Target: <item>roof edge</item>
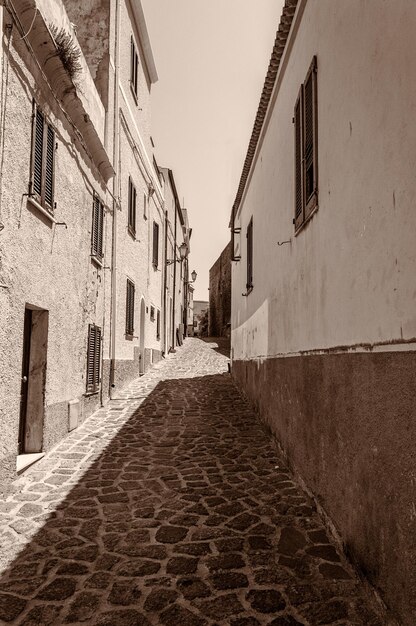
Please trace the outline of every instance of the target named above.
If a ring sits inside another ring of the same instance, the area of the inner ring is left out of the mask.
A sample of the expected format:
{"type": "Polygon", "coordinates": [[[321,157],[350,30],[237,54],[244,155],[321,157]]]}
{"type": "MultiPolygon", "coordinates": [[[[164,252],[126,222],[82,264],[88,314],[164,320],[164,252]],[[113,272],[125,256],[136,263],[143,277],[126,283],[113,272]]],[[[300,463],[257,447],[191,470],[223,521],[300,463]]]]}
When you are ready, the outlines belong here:
{"type": "Polygon", "coordinates": [[[143,51],[150,80],[152,84],[156,83],[158,80],[158,76],[149,35],[141,0],[131,0],[131,4],[139,32],[140,37],[140,41],[143,51]]]}
{"type": "Polygon", "coordinates": [[[276,80],[280,66],[280,62],[284,52],[293,20],[299,0],[285,0],[280,21],[275,40],[259,104],[242,171],[237,192],[232,209],[229,227],[232,227],[234,217],[240,206],[260,137],[270,102],[276,82],[276,80]]]}

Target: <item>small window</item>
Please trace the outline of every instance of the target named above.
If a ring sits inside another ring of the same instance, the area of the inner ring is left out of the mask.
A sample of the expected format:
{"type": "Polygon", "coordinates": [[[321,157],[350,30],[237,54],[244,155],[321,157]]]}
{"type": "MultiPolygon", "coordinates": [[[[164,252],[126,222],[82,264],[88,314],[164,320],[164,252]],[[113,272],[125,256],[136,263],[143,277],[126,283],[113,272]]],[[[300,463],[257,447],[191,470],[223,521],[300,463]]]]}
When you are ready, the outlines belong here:
{"type": "Polygon", "coordinates": [[[314,57],[304,83],[300,89],[294,112],[295,138],[295,230],[299,229],[308,219],[318,206],[318,163],[317,122],[317,61],[314,57]]]}
{"type": "Polygon", "coordinates": [[[127,278],[126,298],[126,336],[132,337],[134,333],[134,315],[135,293],[135,286],[133,282],[128,279],[127,278]]]}
{"type": "Polygon", "coordinates": [[[104,206],[97,194],[94,194],[93,203],[92,235],[91,248],[91,255],[101,261],[103,257],[103,234],[104,212],[104,206]]]}
{"type": "Polygon", "coordinates": [[[159,340],[160,338],[160,311],[158,308],[157,312],[156,321],[156,339],[159,340]]]}
{"type": "Polygon", "coordinates": [[[143,216],[146,220],[147,219],[148,205],[148,199],[146,193],[144,193],[143,196],[143,216]]]}
{"type": "Polygon", "coordinates": [[[150,308],[150,320],[153,322],[155,319],[155,308],[156,307],[152,306],[150,308]]]}
{"type": "Polygon", "coordinates": [[[54,206],[54,183],[55,161],[55,133],[51,125],[47,122],[44,113],[34,104],[32,139],[31,173],[30,196],[34,198],[40,205],[52,213],[54,206]]]}
{"type": "Polygon", "coordinates": [[[158,265],[159,255],[159,224],[155,222],[153,222],[153,256],[152,261],[154,269],[157,269],[158,265]]]}
{"type": "Polygon", "coordinates": [[[87,393],[95,393],[99,390],[100,380],[100,365],[101,343],[101,328],[91,323],[89,326],[87,356],[87,384],[86,389],[87,393]]]}
{"type": "Polygon", "coordinates": [[[138,89],[138,55],[136,47],[133,36],[131,36],[131,60],[130,79],[130,83],[133,94],[137,103],[138,89]]]}
{"type": "Polygon", "coordinates": [[[247,228],[246,238],[247,240],[247,277],[246,288],[248,294],[253,288],[253,220],[252,218],[247,228]]]}
{"type": "Polygon", "coordinates": [[[135,237],[136,231],[136,198],[137,194],[136,192],[136,188],[132,181],[131,177],[129,175],[128,192],[128,229],[130,233],[135,237]]]}

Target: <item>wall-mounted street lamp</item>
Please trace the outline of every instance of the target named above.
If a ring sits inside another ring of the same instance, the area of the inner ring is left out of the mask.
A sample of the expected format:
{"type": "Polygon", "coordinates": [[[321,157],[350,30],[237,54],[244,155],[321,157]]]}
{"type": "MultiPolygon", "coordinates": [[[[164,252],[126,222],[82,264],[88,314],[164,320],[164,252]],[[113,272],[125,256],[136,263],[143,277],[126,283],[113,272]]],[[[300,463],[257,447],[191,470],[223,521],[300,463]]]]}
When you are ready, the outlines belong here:
{"type": "Polygon", "coordinates": [[[183,242],[179,247],[179,250],[180,258],[176,258],[171,260],[166,260],[166,265],[169,265],[176,262],[181,262],[186,258],[187,252],[187,248],[188,250],[186,243],[183,242]]]}
{"type": "Polygon", "coordinates": [[[197,277],[197,273],[194,269],[191,274],[191,276],[192,280],[187,282],[189,283],[187,284],[191,284],[195,282],[197,277]]]}

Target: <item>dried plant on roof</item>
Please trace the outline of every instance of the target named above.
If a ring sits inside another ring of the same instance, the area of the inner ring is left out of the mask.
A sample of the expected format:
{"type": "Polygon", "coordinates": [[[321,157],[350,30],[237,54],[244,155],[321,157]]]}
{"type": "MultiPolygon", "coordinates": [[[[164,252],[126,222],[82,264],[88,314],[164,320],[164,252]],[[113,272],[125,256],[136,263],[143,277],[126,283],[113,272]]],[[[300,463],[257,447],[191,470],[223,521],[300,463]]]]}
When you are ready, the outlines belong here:
{"type": "Polygon", "coordinates": [[[65,69],[72,80],[74,80],[82,71],[82,66],[80,62],[81,52],[70,34],[66,32],[64,28],[58,29],[57,25],[50,25],[50,31],[54,40],[57,49],[57,53],[65,69]]]}

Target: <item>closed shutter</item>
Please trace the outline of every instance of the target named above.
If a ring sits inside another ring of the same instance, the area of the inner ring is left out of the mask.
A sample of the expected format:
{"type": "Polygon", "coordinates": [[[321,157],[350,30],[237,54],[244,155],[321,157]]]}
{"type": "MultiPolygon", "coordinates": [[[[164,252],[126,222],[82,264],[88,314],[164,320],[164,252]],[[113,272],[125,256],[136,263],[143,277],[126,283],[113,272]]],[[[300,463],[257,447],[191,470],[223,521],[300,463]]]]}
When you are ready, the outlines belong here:
{"type": "Polygon", "coordinates": [[[47,129],[46,149],[45,166],[45,202],[52,210],[53,206],[54,178],[54,162],[55,140],[55,134],[52,128],[48,124],[47,129]]]}
{"type": "Polygon", "coordinates": [[[135,236],[136,228],[136,200],[137,196],[136,189],[132,181],[131,177],[129,177],[128,200],[128,227],[131,233],[135,236]]]}
{"type": "Polygon", "coordinates": [[[247,241],[247,280],[246,287],[249,292],[253,287],[253,220],[251,219],[247,229],[247,235],[246,233],[247,241]]]}
{"type": "Polygon", "coordinates": [[[93,393],[98,391],[100,382],[100,368],[101,346],[101,329],[97,326],[91,323],[89,326],[88,342],[87,357],[87,393],[93,393]]]}
{"type": "Polygon", "coordinates": [[[156,269],[158,267],[159,251],[159,226],[155,221],[153,224],[153,265],[156,269]]]}
{"type": "Polygon", "coordinates": [[[134,41],[133,36],[131,36],[131,66],[130,79],[132,88],[135,95],[137,96],[138,76],[138,56],[136,48],[134,41]]]}
{"type": "Polygon", "coordinates": [[[304,84],[304,184],[304,204],[305,218],[306,220],[317,204],[317,79],[317,68],[316,57],[314,57],[304,84]]]}
{"type": "Polygon", "coordinates": [[[127,279],[126,298],[126,335],[132,336],[134,333],[134,315],[135,293],[135,287],[133,282],[127,279]]]}
{"type": "Polygon", "coordinates": [[[42,190],[42,184],[43,178],[42,174],[43,170],[43,149],[44,127],[44,116],[38,108],[34,118],[35,127],[33,153],[33,186],[32,193],[36,194],[39,198],[41,202],[42,190]]]}
{"type": "Polygon", "coordinates": [[[302,173],[303,167],[302,132],[302,99],[303,89],[301,88],[295,108],[294,118],[295,128],[295,227],[297,228],[304,222],[303,195],[303,177],[302,173]]]}
{"type": "Polygon", "coordinates": [[[104,207],[98,196],[95,193],[93,201],[93,210],[92,233],[92,247],[91,254],[97,258],[102,259],[103,255],[103,233],[104,211],[104,207]]]}
{"type": "Polygon", "coordinates": [[[160,338],[160,310],[157,310],[156,329],[156,339],[159,340],[160,338]]]}
{"type": "Polygon", "coordinates": [[[299,228],[311,214],[318,204],[318,148],[317,125],[317,59],[314,57],[296,103],[294,116],[295,130],[295,229],[299,228]]]}

